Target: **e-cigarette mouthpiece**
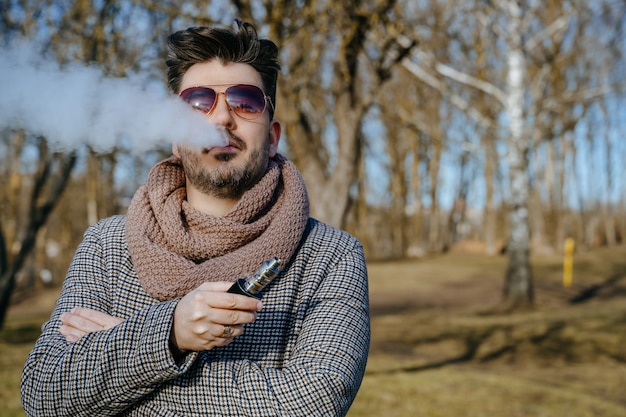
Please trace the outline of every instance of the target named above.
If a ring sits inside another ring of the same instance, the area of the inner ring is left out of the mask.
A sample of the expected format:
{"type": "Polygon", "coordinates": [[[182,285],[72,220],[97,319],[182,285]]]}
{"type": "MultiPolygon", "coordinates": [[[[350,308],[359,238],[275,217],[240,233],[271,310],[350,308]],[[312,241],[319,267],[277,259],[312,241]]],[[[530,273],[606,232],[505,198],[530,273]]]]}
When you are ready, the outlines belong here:
{"type": "Polygon", "coordinates": [[[242,278],[236,281],[227,292],[241,294],[260,299],[261,297],[260,292],[279,274],[282,261],[275,257],[273,259],[265,261],[254,274],[246,278],[242,278]]]}

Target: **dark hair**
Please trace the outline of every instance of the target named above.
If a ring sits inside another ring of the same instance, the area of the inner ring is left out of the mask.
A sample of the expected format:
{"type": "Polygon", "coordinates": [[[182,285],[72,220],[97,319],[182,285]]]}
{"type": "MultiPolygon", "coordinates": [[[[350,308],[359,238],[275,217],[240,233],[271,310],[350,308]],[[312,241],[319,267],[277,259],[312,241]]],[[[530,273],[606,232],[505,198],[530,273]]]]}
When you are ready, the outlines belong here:
{"type": "Polygon", "coordinates": [[[168,68],[168,86],[172,92],[178,94],[183,76],[192,65],[217,59],[224,63],[239,63],[248,64],[254,68],[261,76],[264,92],[270,97],[272,104],[269,109],[270,118],[273,118],[273,105],[275,108],[276,84],[280,66],[277,59],[278,49],[275,43],[267,39],[260,39],[253,25],[237,19],[237,30],[230,29],[207,27],[193,27],[173,33],[168,37],[168,45],[169,51],[166,63],[168,68]]]}

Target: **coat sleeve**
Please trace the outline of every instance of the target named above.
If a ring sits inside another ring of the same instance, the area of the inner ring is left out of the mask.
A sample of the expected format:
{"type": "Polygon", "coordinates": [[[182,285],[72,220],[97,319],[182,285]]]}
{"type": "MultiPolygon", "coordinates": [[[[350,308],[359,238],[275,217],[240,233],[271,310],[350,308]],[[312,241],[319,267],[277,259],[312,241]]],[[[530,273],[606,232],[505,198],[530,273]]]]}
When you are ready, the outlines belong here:
{"type": "Polygon", "coordinates": [[[370,342],[370,322],[366,264],[360,243],[355,241],[353,247],[347,247],[337,263],[326,272],[308,303],[303,324],[290,357],[282,367],[262,367],[253,362],[240,361],[232,364],[237,392],[233,400],[239,404],[241,415],[268,416],[344,416],[355,398],[364,374],[370,342]]]}
{"type": "Polygon", "coordinates": [[[110,416],[119,414],[167,381],[175,378],[186,370],[194,359],[194,355],[190,355],[180,363],[176,363],[170,352],[168,345],[171,322],[176,300],[151,305],[125,318],[124,322],[110,329],[88,334],[75,343],[68,343],[59,331],[61,314],[77,306],[91,308],[111,314],[109,282],[106,277],[107,268],[97,227],[92,226],[85,234],[84,239],[79,246],[67,274],[61,294],[49,321],[43,325],[41,334],[26,361],[22,376],[21,389],[23,406],[27,416],[110,416]]]}

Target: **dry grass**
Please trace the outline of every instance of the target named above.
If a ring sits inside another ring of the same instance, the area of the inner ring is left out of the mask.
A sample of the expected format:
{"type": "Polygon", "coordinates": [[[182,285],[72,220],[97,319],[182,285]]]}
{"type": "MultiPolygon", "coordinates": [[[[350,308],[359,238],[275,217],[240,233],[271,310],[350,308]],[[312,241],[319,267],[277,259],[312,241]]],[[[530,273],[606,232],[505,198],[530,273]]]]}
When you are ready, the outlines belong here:
{"type": "MultiPolygon", "coordinates": [[[[563,289],[561,285],[561,260],[557,257],[533,258],[537,307],[526,311],[507,314],[496,314],[506,263],[506,257],[487,257],[457,253],[421,260],[369,264],[372,313],[372,346],[365,379],[349,416],[508,417],[626,417],[626,259],[623,248],[599,250],[576,256],[573,288],[563,289]],[[572,303],[578,297],[584,301],[572,303]]],[[[0,404],[0,416],[23,416],[19,399],[19,377],[25,358],[53,305],[57,291],[44,292],[11,308],[6,328],[0,332],[0,404]]]]}
{"type": "Polygon", "coordinates": [[[0,331],[0,405],[0,417],[22,417],[26,414],[22,411],[19,387],[21,372],[27,356],[40,332],[40,327],[49,316],[58,295],[58,289],[48,289],[42,291],[34,298],[24,300],[18,304],[11,307],[9,311],[4,329],[0,331]]]}
{"type": "MultiPolygon", "coordinates": [[[[565,375],[573,375],[576,379],[588,376],[588,368],[575,367],[542,372],[512,367],[498,369],[462,366],[411,373],[402,373],[367,376],[357,399],[348,416],[418,416],[441,417],[461,416],[468,417],[528,417],[532,416],[577,417],[624,417],[626,413],[626,404],[604,397],[586,388],[594,382],[589,380],[581,387],[565,382],[565,375]],[[557,382],[550,380],[551,375],[557,382]],[[559,371],[564,375],[555,375],[559,371]]],[[[621,376],[615,371],[609,377],[612,384],[624,382],[624,370],[622,366],[621,376]]],[[[606,376],[594,367],[591,371],[591,376],[606,376]]]]}
{"type": "Polygon", "coordinates": [[[557,257],[533,258],[537,302],[535,307],[526,311],[507,314],[496,314],[507,258],[453,254],[426,260],[371,264],[370,269],[373,338],[366,378],[348,417],[379,415],[385,416],[542,417],[626,417],[626,259],[623,248],[599,250],[576,256],[573,288],[564,289],[561,284],[561,260],[557,257]]]}

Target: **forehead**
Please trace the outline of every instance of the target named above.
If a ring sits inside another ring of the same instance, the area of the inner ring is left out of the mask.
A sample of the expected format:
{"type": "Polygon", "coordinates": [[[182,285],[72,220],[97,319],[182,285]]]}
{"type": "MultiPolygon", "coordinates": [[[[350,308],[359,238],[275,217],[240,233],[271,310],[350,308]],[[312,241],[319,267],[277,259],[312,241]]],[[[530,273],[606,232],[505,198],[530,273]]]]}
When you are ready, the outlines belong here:
{"type": "Polygon", "coordinates": [[[247,64],[237,63],[223,63],[216,60],[205,62],[192,65],[184,75],[181,82],[180,91],[190,87],[199,86],[223,85],[236,84],[251,84],[263,88],[260,74],[251,66],[247,64]]]}

